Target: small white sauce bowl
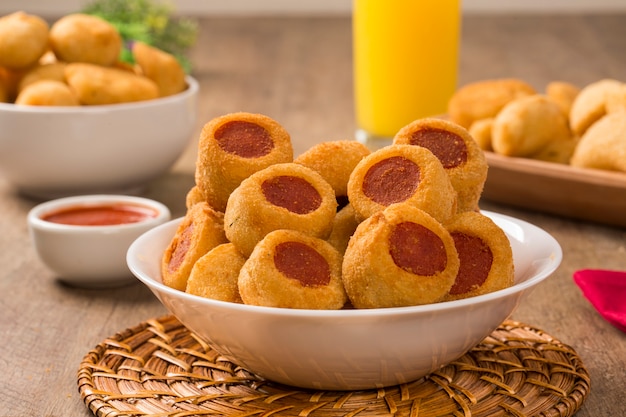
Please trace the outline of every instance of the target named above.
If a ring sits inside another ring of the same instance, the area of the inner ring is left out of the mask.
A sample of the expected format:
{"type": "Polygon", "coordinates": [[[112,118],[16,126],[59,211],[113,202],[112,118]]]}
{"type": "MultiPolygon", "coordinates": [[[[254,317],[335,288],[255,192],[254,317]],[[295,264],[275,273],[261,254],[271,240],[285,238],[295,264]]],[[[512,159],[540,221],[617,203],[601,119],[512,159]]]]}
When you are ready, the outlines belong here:
{"type": "Polygon", "coordinates": [[[27,217],[28,228],[36,253],[44,264],[62,281],[73,286],[88,288],[104,288],[121,286],[136,282],[127,265],[126,253],[130,245],[136,238],[152,228],[170,220],[171,214],[167,206],[159,202],[141,197],[118,195],[88,195],[62,198],[41,203],[30,210],[27,217]],[[133,206],[154,214],[137,222],[112,225],[75,225],[56,223],[45,219],[48,215],[71,209],[88,208],[113,205],[133,206]]]}

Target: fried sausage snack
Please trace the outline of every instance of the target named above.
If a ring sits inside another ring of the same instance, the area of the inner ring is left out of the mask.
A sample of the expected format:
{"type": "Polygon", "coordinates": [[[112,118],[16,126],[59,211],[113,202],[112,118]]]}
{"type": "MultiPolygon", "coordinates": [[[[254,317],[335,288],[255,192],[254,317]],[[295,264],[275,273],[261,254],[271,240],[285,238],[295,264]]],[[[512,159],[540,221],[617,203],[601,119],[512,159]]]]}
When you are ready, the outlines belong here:
{"type": "Polygon", "coordinates": [[[232,193],[228,201],[224,215],[224,225],[226,236],[244,256],[249,256],[257,243],[273,230],[282,229],[296,230],[325,240],[330,234],[337,205],[332,187],[316,171],[295,163],[285,163],[272,165],[252,175],[243,181],[232,193]]]}
{"type": "Polygon", "coordinates": [[[49,38],[51,48],[58,59],[65,62],[81,62],[104,66],[111,66],[117,62],[122,48],[122,39],[116,28],[109,22],[99,17],[80,13],[73,13],[65,16],[56,21],[50,29],[49,38]]]}
{"type": "Polygon", "coordinates": [[[191,207],[178,227],[173,238],[163,254],[161,268],[163,283],[171,287],[182,291],[186,289],[188,279],[192,269],[197,260],[216,246],[227,242],[224,232],[222,214],[213,210],[207,203],[198,203],[191,207]]]}
{"type": "Polygon", "coordinates": [[[243,303],[238,288],[238,279],[240,271],[246,260],[234,246],[230,243],[225,243],[217,246],[212,249],[196,261],[190,273],[185,290],[188,293],[222,301],[238,303],[243,303]]]}
{"type": "Polygon", "coordinates": [[[357,308],[379,308],[409,306],[433,303],[440,301],[447,295],[458,273],[460,262],[451,236],[441,223],[425,212],[407,203],[398,203],[376,213],[360,224],[353,236],[344,255],[342,274],[345,289],[353,306],[357,308]]]}
{"type": "Polygon", "coordinates": [[[357,220],[362,221],[377,212],[394,203],[407,202],[427,212],[440,221],[448,221],[457,211],[457,194],[453,187],[449,177],[438,158],[429,150],[423,147],[410,145],[392,145],[377,150],[361,160],[352,172],[348,184],[348,196],[357,216],[357,220]]]}
{"type": "Polygon", "coordinates": [[[231,193],[245,179],[254,173],[274,164],[289,162],[293,162],[293,151],[290,136],[286,130],[276,121],[264,115],[241,112],[229,114],[215,118],[206,124],[203,128],[199,139],[195,178],[196,184],[211,206],[222,213],[226,208],[226,204],[231,193]]]}
{"type": "Polygon", "coordinates": [[[450,178],[451,183],[457,193],[457,210],[461,212],[477,209],[479,200],[487,177],[488,166],[484,155],[477,143],[465,128],[451,121],[435,118],[425,118],[416,120],[400,129],[393,139],[393,145],[407,144],[424,147],[430,150],[440,161],[450,178]]]}
{"type": "Polygon", "coordinates": [[[0,66],[14,70],[25,69],[35,65],[48,48],[49,27],[45,20],[36,16],[19,11],[8,15],[0,17],[0,66]]]}
{"type": "Polygon", "coordinates": [[[347,185],[351,173],[358,163],[366,156],[370,154],[370,150],[362,143],[352,140],[343,140],[319,143],[297,157],[294,162],[308,167],[316,171],[331,185],[335,192],[336,198],[342,208],[347,202],[347,185]]]}
{"type": "Polygon", "coordinates": [[[512,250],[508,238],[501,228],[494,223],[491,219],[478,212],[466,212],[460,214],[450,223],[445,225],[452,237],[461,263],[454,283],[448,293],[444,298],[445,301],[471,297],[510,287],[514,282],[514,268],[512,250]]]}
{"type": "Polygon", "coordinates": [[[341,277],[341,269],[342,257],[328,242],[297,231],[289,230],[276,230],[266,235],[256,247],[242,268],[238,279],[239,291],[244,303],[262,306],[303,309],[320,309],[333,310],[342,308],[347,300],[341,277]]]}

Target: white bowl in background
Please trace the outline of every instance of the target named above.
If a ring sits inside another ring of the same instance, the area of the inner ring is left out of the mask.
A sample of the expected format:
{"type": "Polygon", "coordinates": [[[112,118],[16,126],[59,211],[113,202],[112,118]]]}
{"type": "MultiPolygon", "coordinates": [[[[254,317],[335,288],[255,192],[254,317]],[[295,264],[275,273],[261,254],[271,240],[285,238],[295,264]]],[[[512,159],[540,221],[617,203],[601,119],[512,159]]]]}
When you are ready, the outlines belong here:
{"type": "Polygon", "coordinates": [[[153,200],[139,197],[120,195],[88,195],[62,198],[45,202],[34,207],[28,213],[27,220],[29,231],[36,253],[44,264],[62,281],[75,286],[90,288],[102,288],[126,285],[137,281],[129,270],[126,260],[126,253],[131,243],[141,235],[149,230],[170,220],[171,216],[168,206],[153,200]],[[137,222],[105,225],[84,225],[62,224],[46,220],[49,215],[70,210],[114,206],[125,208],[132,207],[137,213],[145,214],[145,218],[137,222]]]}
{"type": "Polygon", "coordinates": [[[171,168],[191,141],[197,117],[197,100],[199,85],[193,77],[187,77],[188,88],[179,94],[157,99],[130,103],[72,107],[50,106],[23,106],[0,102],[0,174],[19,191],[27,195],[46,199],[81,194],[110,193],[126,193],[139,189],[171,168]]]}
{"type": "Polygon", "coordinates": [[[337,390],[370,389],[414,381],[463,355],[487,336],[512,313],[524,295],[550,275],[560,264],[562,257],[560,245],[552,236],[532,224],[500,214],[485,212],[505,231],[511,241],[515,265],[515,283],[512,287],[476,297],[436,304],[397,308],[322,311],[263,307],[231,303],[204,298],[173,289],[162,283],[160,269],[161,255],[173,237],[180,219],[171,221],[148,232],[136,240],[129,248],[127,259],[130,269],[185,326],[203,338],[213,348],[229,360],[266,379],[303,388],[337,390]]]}

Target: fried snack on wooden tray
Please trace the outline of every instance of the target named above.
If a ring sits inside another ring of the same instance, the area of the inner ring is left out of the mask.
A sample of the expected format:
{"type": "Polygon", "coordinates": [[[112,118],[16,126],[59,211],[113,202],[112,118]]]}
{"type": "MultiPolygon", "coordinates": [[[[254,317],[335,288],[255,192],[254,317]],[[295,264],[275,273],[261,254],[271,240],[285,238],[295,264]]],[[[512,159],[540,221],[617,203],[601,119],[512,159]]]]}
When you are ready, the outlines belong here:
{"type": "Polygon", "coordinates": [[[477,143],[482,150],[487,151],[493,151],[492,142],[492,129],[494,118],[486,118],[484,119],[477,120],[469,127],[468,131],[477,143]]]}
{"type": "Polygon", "coordinates": [[[158,98],[158,88],[154,82],[147,78],[124,70],[85,63],[69,63],[65,69],[65,75],[68,85],[75,91],[82,105],[98,105],[134,102],[158,98]]]}
{"type": "Polygon", "coordinates": [[[427,213],[408,203],[398,203],[376,213],[360,224],[350,241],[344,256],[342,275],[345,289],[353,306],[357,308],[377,308],[411,306],[439,302],[447,295],[454,282],[458,272],[460,263],[451,235],[442,224],[427,213]]]}
{"type": "Polygon", "coordinates": [[[363,158],[352,172],[348,185],[348,192],[349,200],[355,211],[358,221],[362,221],[377,212],[394,203],[407,202],[427,212],[440,221],[445,221],[449,219],[457,212],[457,196],[450,179],[438,158],[429,150],[420,146],[406,145],[392,145],[380,149],[363,158]]]}
{"type": "Polygon", "coordinates": [[[224,243],[213,248],[197,260],[191,270],[187,283],[185,291],[188,293],[208,298],[224,301],[238,303],[243,303],[238,288],[238,279],[240,271],[246,260],[232,243],[224,243]]]}
{"type": "Polygon", "coordinates": [[[272,165],[252,175],[243,181],[232,193],[228,201],[224,215],[224,225],[226,236],[244,256],[249,256],[258,242],[262,240],[269,232],[279,229],[297,230],[315,237],[326,239],[331,231],[337,205],[333,189],[316,171],[296,163],[285,163],[272,165]]]}
{"type": "Polygon", "coordinates": [[[97,16],[78,13],[74,13],[62,17],[54,23],[50,29],[49,38],[51,48],[58,59],[67,63],[76,62],[88,63],[103,66],[112,66],[118,61],[122,46],[122,39],[118,31],[112,24],[97,16]]]}
{"type": "Polygon", "coordinates": [[[161,273],[164,284],[182,291],[186,289],[188,279],[192,269],[197,260],[216,246],[227,242],[224,232],[222,213],[214,211],[207,203],[203,202],[192,206],[187,212],[170,243],[164,252],[161,264],[161,273]]]}
{"type": "Polygon", "coordinates": [[[477,143],[465,128],[453,122],[437,118],[423,118],[414,121],[400,129],[393,139],[393,145],[405,144],[419,146],[429,149],[440,161],[449,177],[458,197],[456,209],[460,212],[477,209],[479,200],[487,177],[488,166],[484,155],[477,143]]]}
{"type": "Polygon", "coordinates": [[[453,122],[457,123],[468,129],[474,121],[496,116],[496,114],[509,102],[520,97],[537,94],[535,89],[530,85],[524,81],[513,78],[508,78],[504,79],[498,79],[478,81],[464,85],[455,92],[449,101],[448,106],[448,115],[453,122]]]}
{"type": "Polygon", "coordinates": [[[331,186],[335,192],[336,197],[341,207],[347,200],[347,186],[351,172],[364,157],[370,154],[370,150],[363,144],[354,140],[341,140],[335,141],[323,142],[313,146],[296,158],[294,162],[308,167],[318,172],[331,186]]]}
{"type": "Polygon", "coordinates": [[[489,218],[478,212],[466,212],[460,214],[445,226],[452,236],[460,261],[460,266],[454,283],[448,293],[444,298],[445,301],[471,297],[510,287],[514,282],[514,268],[512,250],[508,239],[504,231],[489,218]]]}
{"type": "Polygon", "coordinates": [[[175,94],[185,90],[187,86],[185,78],[186,74],[183,68],[174,56],[166,52],[142,42],[134,42],[132,48],[132,53],[136,63],[140,67],[142,74],[155,82],[159,89],[159,96],[163,97],[175,94]]]}
{"type": "Polygon", "coordinates": [[[546,84],[545,95],[558,104],[566,117],[569,117],[572,105],[577,96],[580,92],[580,88],[573,84],[562,81],[553,81],[546,84]]]}
{"type": "Polygon", "coordinates": [[[49,27],[45,20],[37,16],[32,15],[19,11],[0,17],[0,66],[13,70],[26,69],[36,64],[40,58],[46,51],[48,47],[49,27]]]}
{"type": "Polygon", "coordinates": [[[342,256],[332,245],[325,241],[294,230],[276,230],[266,235],[256,247],[242,268],[239,277],[239,291],[245,304],[286,308],[335,310],[342,308],[347,300],[341,277],[342,256]]]}
{"type": "Polygon", "coordinates": [[[620,111],[626,111],[626,83],[622,83],[619,87],[610,90],[607,95],[606,104],[606,109],[607,113],[612,113],[620,111]]]}
{"type": "Polygon", "coordinates": [[[591,168],[626,172],[626,111],[617,111],[606,115],[590,127],[581,138],[570,161],[571,165],[576,167],[591,168]]]}
{"type": "Polygon", "coordinates": [[[77,97],[67,84],[59,81],[49,80],[41,80],[30,84],[23,89],[18,95],[15,101],[15,105],[50,106],[79,106],[80,104],[77,97]]]}
{"type": "MultiPolygon", "coordinates": [[[[492,126],[492,146],[495,152],[502,155],[531,158],[539,154],[553,142],[563,142],[563,151],[571,150],[576,142],[568,126],[568,121],[558,104],[546,96],[537,94],[537,95],[524,97],[513,101],[506,105],[497,115],[492,126]]],[[[569,154],[561,156],[556,155],[554,159],[568,160],[569,154]]],[[[559,150],[558,145],[553,148],[559,150]]]]}
{"type": "Polygon", "coordinates": [[[241,112],[224,115],[213,119],[204,126],[199,139],[195,178],[196,184],[211,206],[222,213],[226,208],[226,204],[230,195],[240,183],[254,173],[274,164],[293,162],[293,152],[290,135],[279,123],[267,116],[259,114],[241,112]]]}
{"type": "Polygon", "coordinates": [[[572,104],[569,116],[569,121],[572,132],[579,137],[583,135],[587,129],[607,113],[607,101],[610,95],[621,89],[622,82],[612,79],[604,79],[591,83],[583,87],[572,104]]]}

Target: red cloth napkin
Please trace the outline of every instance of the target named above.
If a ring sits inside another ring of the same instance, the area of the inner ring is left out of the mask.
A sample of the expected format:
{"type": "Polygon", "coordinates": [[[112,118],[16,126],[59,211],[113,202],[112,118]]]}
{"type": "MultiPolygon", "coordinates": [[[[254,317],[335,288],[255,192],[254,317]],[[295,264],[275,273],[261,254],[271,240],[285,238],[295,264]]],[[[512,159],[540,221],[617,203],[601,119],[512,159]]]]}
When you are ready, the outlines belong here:
{"type": "Polygon", "coordinates": [[[610,323],[622,331],[626,332],[626,272],[607,270],[597,270],[587,269],[574,272],[573,278],[575,282],[579,287],[584,295],[600,314],[605,319],[610,323]]]}

